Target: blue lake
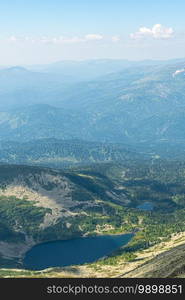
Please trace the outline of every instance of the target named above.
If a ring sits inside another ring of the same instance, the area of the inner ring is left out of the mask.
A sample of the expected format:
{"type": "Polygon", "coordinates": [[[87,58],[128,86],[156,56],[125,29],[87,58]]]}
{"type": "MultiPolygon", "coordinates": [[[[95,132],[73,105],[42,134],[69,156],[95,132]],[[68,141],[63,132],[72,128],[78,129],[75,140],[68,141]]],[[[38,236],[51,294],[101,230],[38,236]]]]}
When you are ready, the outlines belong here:
{"type": "Polygon", "coordinates": [[[149,202],[146,202],[136,207],[138,208],[138,209],[146,211],[150,211],[154,209],[154,205],[153,204],[149,202]]]}
{"type": "Polygon", "coordinates": [[[123,235],[108,235],[92,237],[81,238],[77,238],[69,240],[56,241],[52,242],[45,243],[34,246],[31,250],[26,253],[24,260],[24,268],[32,270],[39,270],[51,267],[56,267],[67,266],[92,262],[109,254],[120,247],[127,244],[133,236],[133,234],[125,234],[123,235]]]}

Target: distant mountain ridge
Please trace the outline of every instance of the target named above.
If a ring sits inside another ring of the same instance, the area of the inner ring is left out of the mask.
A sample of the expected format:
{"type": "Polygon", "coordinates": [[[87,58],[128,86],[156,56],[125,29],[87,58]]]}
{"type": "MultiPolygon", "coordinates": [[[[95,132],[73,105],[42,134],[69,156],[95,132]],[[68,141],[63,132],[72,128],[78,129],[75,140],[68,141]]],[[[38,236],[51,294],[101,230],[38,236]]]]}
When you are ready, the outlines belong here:
{"type": "Polygon", "coordinates": [[[81,81],[94,79],[98,77],[107,75],[111,73],[115,73],[120,71],[123,69],[133,67],[158,65],[174,64],[176,63],[185,61],[185,58],[179,58],[181,59],[161,60],[151,60],[133,61],[125,59],[95,59],[87,60],[73,61],[71,60],[57,61],[46,65],[26,66],[26,68],[31,70],[50,73],[57,74],[67,75],[73,77],[79,77],[81,81]]]}
{"type": "MultiPolygon", "coordinates": [[[[183,122],[185,111],[185,79],[184,72],[177,72],[184,69],[185,62],[181,61],[174,64],[169,64],[150,66],[141,66],[126,68],[121,72],[109,74],[98,79],[86,82],[66,84],[61,84],[53,78],[51,79],[51,74],[43,74],[49,81],[38,81],[37,76],[40,78],[40,73],[34,72],[33,75],[37,88],[33,88],[32,81],[29,81],[28,77],[24,76],[24,84],[27,85],[27,80],[31,88],[19,89],[15,92],[9,93],[1,97],[3,101],[6,108],[0,110],[0,140],[18,140],[29,141],[34,135],[34,139],[47,138],[72,139],[80,139],[92,141],[122,143],[130,144],[148,142],[159,142],[164,139],[172,142],[185,139],[184,122],[183,122]],[[12,101],[18,105],[17,109],[13,105],[8,107],[12,101]]],[[[20,73],[25,72],[15,69],[20,73]]],[[[15,76],[17,81],[19,77],[15,76]]],[[[29,75],[33,73],[29,71],[29,75]]]]}

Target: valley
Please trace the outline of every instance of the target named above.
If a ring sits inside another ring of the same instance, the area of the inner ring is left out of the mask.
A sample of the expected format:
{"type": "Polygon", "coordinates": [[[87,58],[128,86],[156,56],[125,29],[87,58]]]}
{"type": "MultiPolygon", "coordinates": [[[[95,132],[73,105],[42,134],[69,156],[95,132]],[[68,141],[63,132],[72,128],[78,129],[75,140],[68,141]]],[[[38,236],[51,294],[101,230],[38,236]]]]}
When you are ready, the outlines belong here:
{"type": "Polygon", "coordinates": [[[185,94],[184,59],[180,60],[135,62],[108,60],[60,63],[51,66],[23,67],[12,67],[0,70],[0,247],[0,277],[9,277],[157,277],[184,276],[185,188],[185,151],[184,134],[185,94]],[[100,240],[105,236],[109,240],[112,235],[115,239],[131,234],[133,238],[112,248],[110,252],[97,253],[92,260],[63,262],[60,266],[43,264],[43,270],[30,270],[24,266],[25,257],[34,249],[48,243],[71,243],[75,240],[85,241],[100,240]]]}
{"type": "Polygon", "coordinates": [[[21,267],[25,253],[35,245],[46,242],[80,237],[113,234],[135,233],[130,242],[111,257],[102,261],[103,265],[116,263],[122,260],[135,261],[137,252],[146,249],[163,241],[169,241],[171,235],[185,231],[185,217],[184,186],[185,166],[180,164],[178,170],[174,164],[155,163],[151,171],[151,164],[147,161],[142,163],[142,169],[131,161],[121,165],[113,163],[97,164],[90,167],[76,167],[64,170],[20,165],[0,165],[0,181],[1,185],[0,198],[1,230],[0,254],[2,267],[21,267]],[[154,206],[154,210],[143,210],[136,207],[145,203],[150,200],[154,206]],[[171,176],[173,169],[173,178],[171,176]]]}

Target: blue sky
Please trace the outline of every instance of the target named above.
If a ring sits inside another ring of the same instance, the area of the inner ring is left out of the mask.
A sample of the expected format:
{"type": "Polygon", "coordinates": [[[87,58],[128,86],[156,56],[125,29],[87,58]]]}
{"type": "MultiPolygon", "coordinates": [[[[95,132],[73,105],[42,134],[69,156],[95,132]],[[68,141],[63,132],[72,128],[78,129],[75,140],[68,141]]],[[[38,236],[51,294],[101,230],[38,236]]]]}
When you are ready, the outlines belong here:
{"type": "Polygon", "coordinates": [[[0,46],[1,48],[0,65],[49,63],[57,60],[74,59],[109,58],[120,58],[133,60],[148,59],[164,59],[180,57],[184,57],[185,43],[185,0],[168,1],[170,0],[127,0],[34,0],[30,1],[16,0],[0,0],[0,46]]]}

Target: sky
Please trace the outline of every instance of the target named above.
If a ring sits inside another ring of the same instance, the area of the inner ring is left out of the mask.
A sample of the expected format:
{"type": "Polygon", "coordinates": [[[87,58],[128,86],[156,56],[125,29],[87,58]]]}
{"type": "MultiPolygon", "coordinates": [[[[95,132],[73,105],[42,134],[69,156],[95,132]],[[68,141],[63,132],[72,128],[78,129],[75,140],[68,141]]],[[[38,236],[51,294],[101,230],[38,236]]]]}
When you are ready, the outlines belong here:
{"type": "Polygon", "coordinates": [[[181,58],[185,56],[185,0],[132,0],[33,0],[29,1],[17,0],[0,0],[0,65],[18,65],[45,64],[63,60],[105,59],[103,58],[136,60],[153,59],[162,59],[181,58]]]}

